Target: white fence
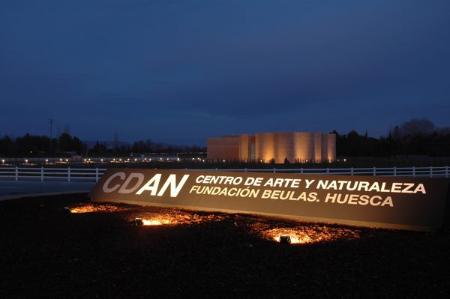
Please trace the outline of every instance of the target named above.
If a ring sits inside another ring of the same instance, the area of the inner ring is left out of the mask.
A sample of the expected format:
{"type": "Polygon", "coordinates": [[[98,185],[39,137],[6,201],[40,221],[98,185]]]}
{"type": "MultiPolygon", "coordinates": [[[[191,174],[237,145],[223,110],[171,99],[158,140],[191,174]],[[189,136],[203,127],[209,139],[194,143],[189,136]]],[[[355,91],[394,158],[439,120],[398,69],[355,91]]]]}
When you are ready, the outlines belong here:
{"type": "Polygon", "coordinates": [[[39,167],[35,168],[29,167],[0,167],[0,179],[6,179],[18,181],[21,180],[27,180],[54,181],[77,182],[83,181],[98,182],[98,181],[106,170],[102,168],[51,168],[39,167]]]}
{"type": "MultiPolygon", "coordinates": [[[[445,166],[435,167],[432,166],[428,167],[399,167],[381,168],[377,167],[365,168],[309,168],[287,169],[274,168],[256,169],[189,169],[192,171],[224,171],[247,172],[261,172],[284,173],[322,174],[349,175],[390,176],[430,177],[432,178],[439,177],[449,178],[450,166],[445,166]]],[[[29,167],[0,167],[0,180],[13,180],[17,181],[22,180],[47,181],[55,181],[76,182],[84,181],[97,182],[106,170],[105,168],[53,168],[39,167],[35,168],[29,167]]]]}

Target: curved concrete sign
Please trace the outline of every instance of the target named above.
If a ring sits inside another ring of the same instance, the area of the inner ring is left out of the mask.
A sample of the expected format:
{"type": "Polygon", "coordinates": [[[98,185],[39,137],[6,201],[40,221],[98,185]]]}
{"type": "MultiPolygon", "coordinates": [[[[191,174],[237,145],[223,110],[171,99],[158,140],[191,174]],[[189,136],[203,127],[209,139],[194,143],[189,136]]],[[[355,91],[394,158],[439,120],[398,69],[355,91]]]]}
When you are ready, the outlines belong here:
{"type": "Polygon", "coordinates": [[[138,169],[110,169],[103,175],[101,180],[91,192],[91,200],[99,202],[112,202],[191,209],[195,210],[258,214],[307,221],[374,227],[416,230],[432,230],[440,227],[443,221],[448,185],[448,180],[423,178],[320,175],[246,172],[230,172],[138,169]]]}

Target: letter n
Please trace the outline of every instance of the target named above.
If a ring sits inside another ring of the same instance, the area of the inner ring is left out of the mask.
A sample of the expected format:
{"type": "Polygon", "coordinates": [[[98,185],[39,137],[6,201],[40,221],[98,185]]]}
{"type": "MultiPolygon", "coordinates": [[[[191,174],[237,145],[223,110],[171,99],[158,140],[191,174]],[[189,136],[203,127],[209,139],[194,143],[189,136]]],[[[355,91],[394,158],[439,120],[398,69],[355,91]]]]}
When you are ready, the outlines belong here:
{"type": "Polygon", "coordinates": [[[158,196],[163,196],[166,190],[170,187],[170,197],[176,197],[181,190],[181,189],[184,185],[189,177],[189,175],[184,175],[178,185],[177,186],[176,180],[176,176],[175,174],[171,174],[166,181],[157,195],[158,196]]]}

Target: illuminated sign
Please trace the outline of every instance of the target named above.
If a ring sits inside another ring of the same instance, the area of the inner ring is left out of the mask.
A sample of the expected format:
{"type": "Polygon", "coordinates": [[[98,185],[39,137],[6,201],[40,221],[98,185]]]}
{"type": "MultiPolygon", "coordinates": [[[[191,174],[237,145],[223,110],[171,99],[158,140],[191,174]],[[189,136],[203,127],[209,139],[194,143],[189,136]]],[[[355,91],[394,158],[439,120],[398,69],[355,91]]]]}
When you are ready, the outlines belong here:
{"type": "Polygon", "coordinates": [[[100,202],[115,202],[156,206],[184,208],[196,210],[259,214],[308,221],[385,228],[393,228],[415,230],[431,230],[442,226],[449,181],[442,179],[396,177],[344,176],[332,175],[314,175],[247,172],[227,172],[137,169],[109,169],[91,192],[92,200],[100,202]]]}

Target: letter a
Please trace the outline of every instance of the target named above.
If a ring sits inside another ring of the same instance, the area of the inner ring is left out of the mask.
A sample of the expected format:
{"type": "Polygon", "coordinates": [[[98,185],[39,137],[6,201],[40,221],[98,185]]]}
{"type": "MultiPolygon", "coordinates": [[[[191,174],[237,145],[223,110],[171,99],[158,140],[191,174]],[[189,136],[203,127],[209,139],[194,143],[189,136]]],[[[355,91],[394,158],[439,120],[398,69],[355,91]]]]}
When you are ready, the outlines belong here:
{"type": "Polygon", "coordinates": [[[145,191],[150,191],[151,196],[155,196],[157,193],[161,177],[161,174],[156,174],[135,194],[140,195],[145,191]]]}

